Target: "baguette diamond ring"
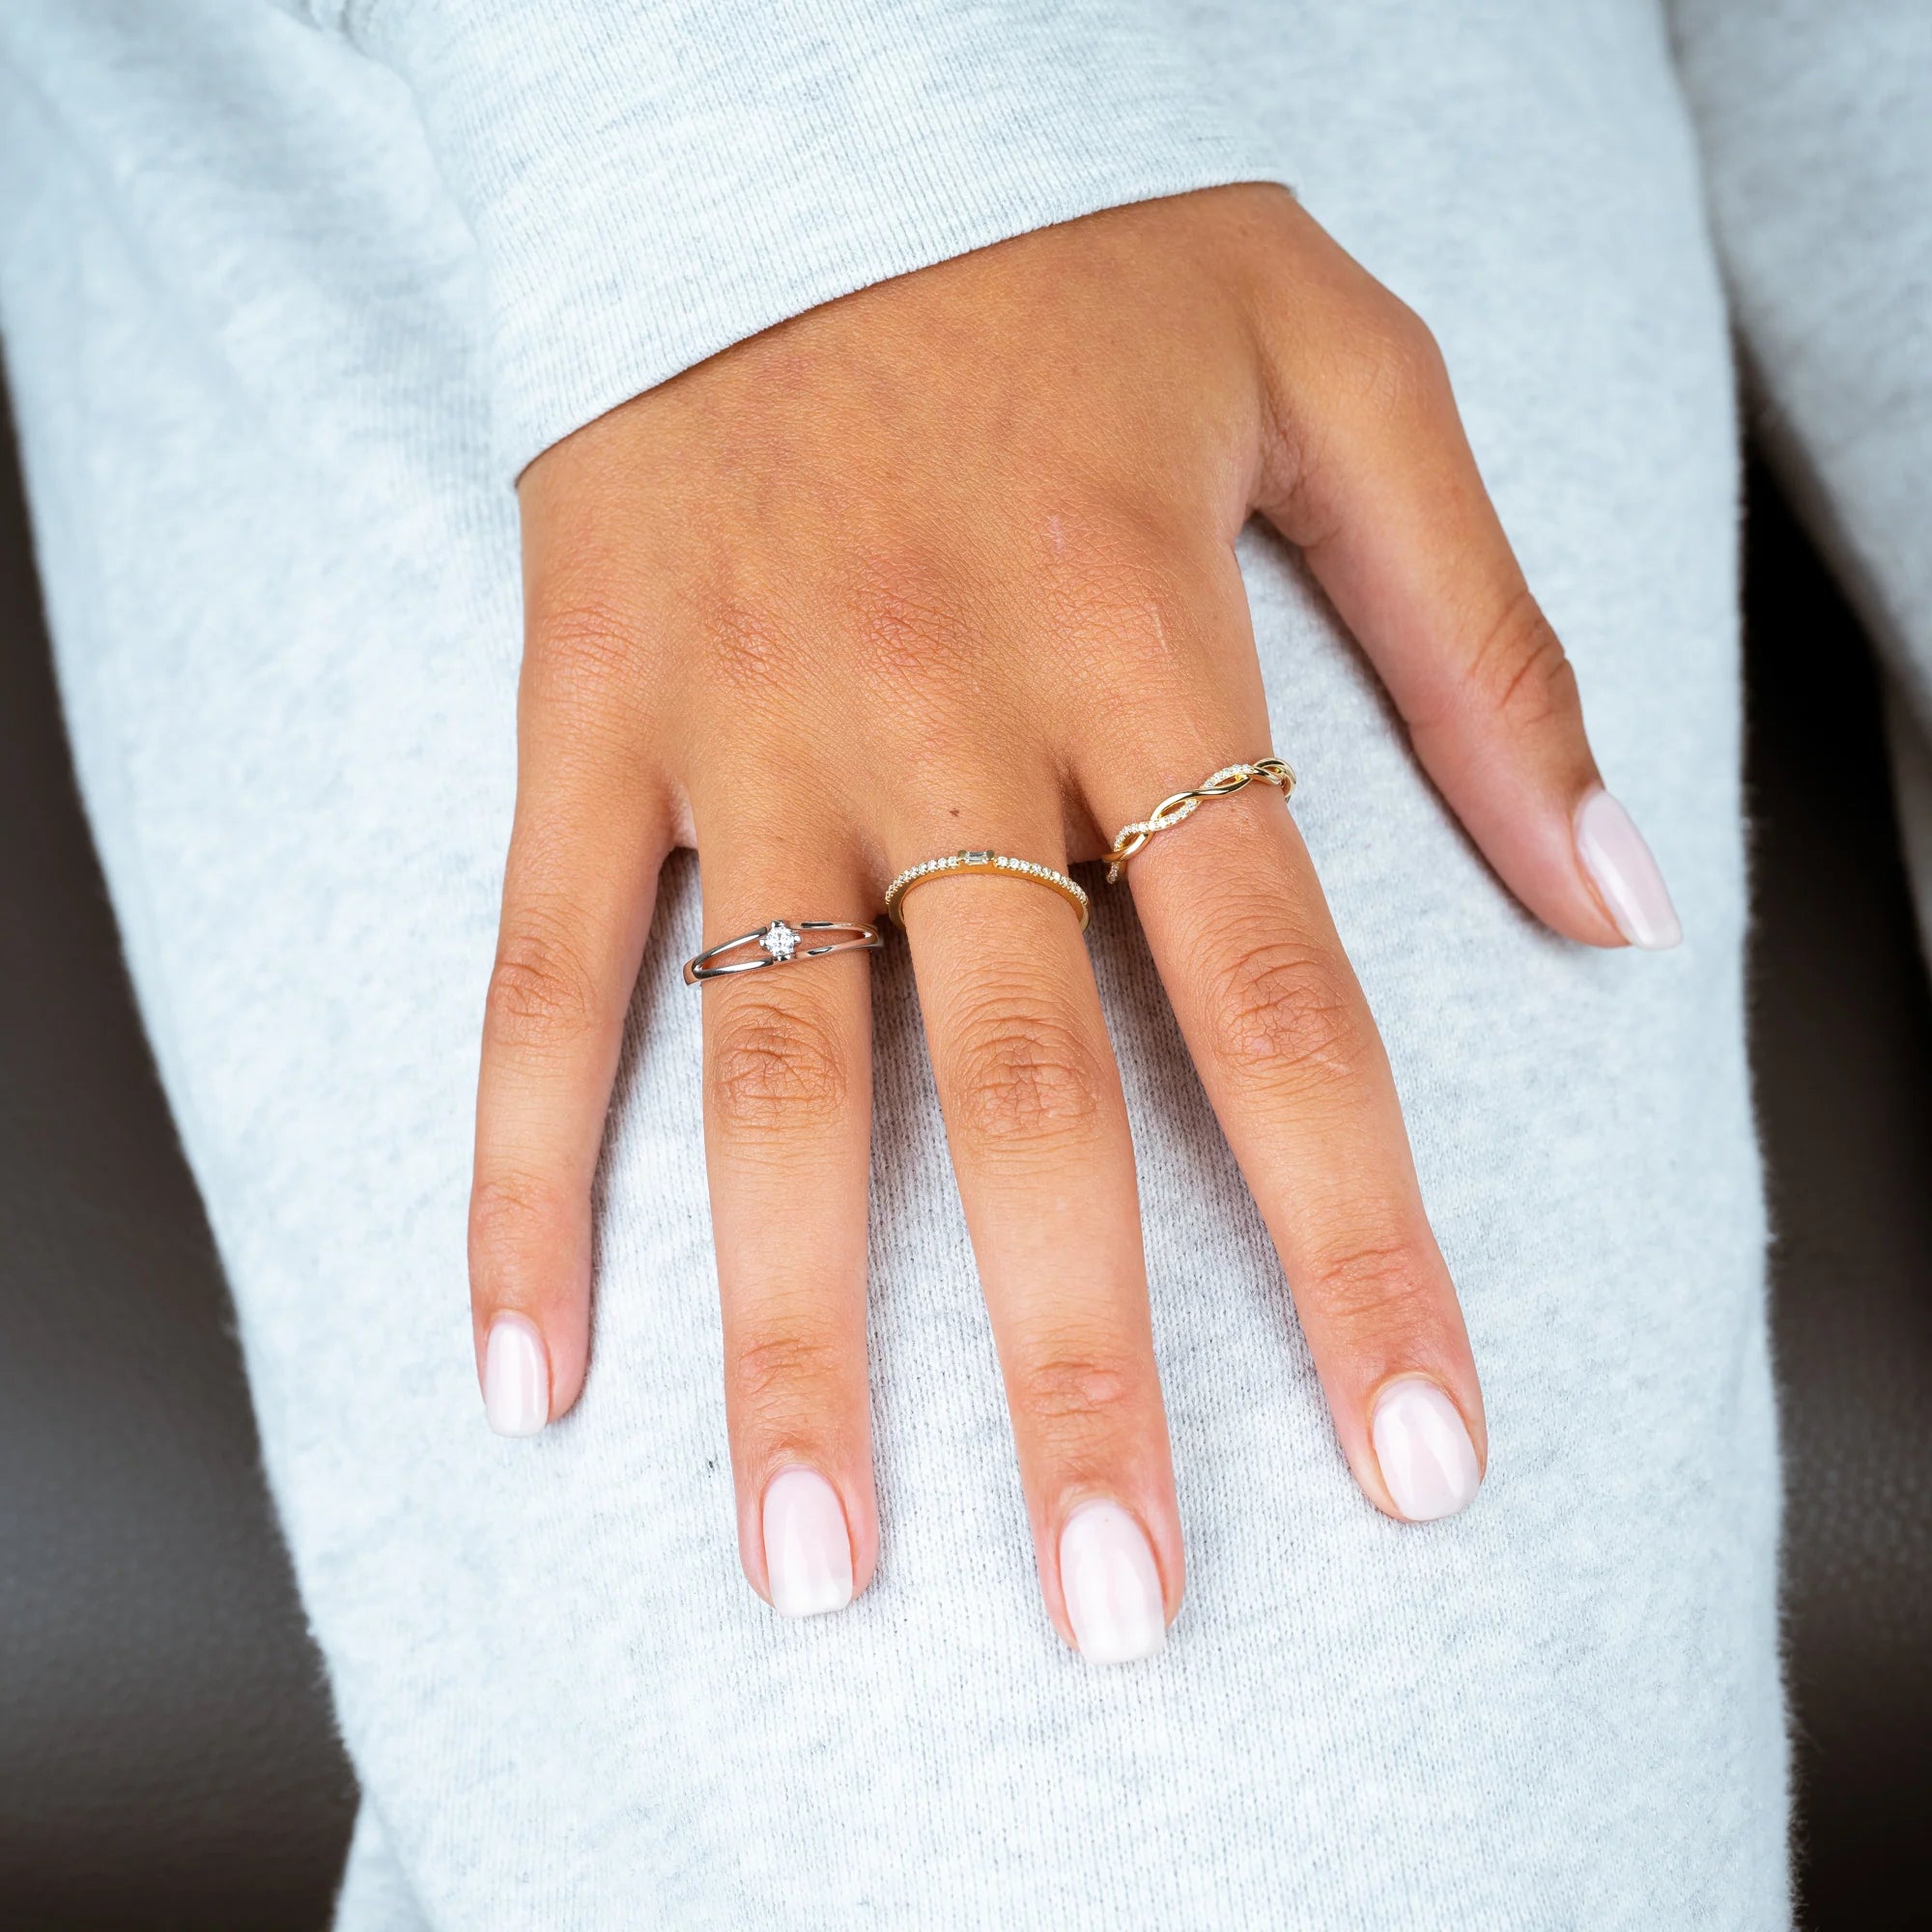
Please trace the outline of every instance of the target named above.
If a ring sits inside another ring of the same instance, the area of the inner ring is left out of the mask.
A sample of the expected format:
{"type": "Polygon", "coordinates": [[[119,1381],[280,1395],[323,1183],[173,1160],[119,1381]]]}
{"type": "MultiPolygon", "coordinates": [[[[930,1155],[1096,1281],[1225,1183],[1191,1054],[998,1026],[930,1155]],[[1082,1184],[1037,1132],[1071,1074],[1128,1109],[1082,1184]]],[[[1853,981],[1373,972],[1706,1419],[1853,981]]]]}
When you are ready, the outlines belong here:
{"type": "Polygon", "coordinates": [[[887,914],[903,927],[902,903],[906,895],[918,886],[937,877],[960,874],[993,874],[1020,879],[1046,887],[1066,900],[1076,912],[1082,931],[1087,927],[1091,909],[1088,895],[1077,883],[1061,871],[1035,862],[1017,859],[988,850],[975,850],[924,861],[902,871],[886,890],[885,902],[887,914]]]}

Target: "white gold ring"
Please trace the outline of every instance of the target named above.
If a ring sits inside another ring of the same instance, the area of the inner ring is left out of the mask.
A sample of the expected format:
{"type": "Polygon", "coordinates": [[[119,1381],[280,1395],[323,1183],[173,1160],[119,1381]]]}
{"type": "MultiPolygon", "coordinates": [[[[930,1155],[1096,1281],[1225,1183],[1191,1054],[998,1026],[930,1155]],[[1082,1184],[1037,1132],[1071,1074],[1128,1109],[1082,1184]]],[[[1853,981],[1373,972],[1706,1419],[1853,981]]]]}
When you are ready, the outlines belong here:
{"type": "Polygon", "coordinates": [[[885,942],[878,927],[860,923],[774,920],[761,927],[718,944],[686,962],[681,972],[686,984],[809,960],[847,952],[879,950],[885,942]],[[819,944],[806,944],[806,936],[819,933],[844,934],[848,936],[819,944]],[[748,947],[755,950],[752,956],[721,962],[724,955],[748,947]]]}

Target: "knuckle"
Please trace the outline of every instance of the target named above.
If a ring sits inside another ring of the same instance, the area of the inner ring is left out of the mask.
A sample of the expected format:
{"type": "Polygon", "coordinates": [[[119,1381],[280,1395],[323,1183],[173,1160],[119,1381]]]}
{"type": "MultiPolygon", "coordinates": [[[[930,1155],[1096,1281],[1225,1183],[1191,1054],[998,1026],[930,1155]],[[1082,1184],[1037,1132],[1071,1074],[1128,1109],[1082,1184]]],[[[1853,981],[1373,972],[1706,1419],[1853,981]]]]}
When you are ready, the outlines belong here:
{"type": "Polygon", "coordinates": [[[733,988],[746,996],[722,1004],[714,1021],[706,1059],[707,1094],[715,1122],[728,1133],[752,1135],[824,1123],[839,1117],[845,1108],[849,1087],[845,1056],[833,1028],[807,1009],[733,988]]]}
{"type": "Polygon", "coordinates": [[[745,701],[759,702],[790,693],[798,685],[804,657],[794,630],[768,605],[722,593],[707,603],[698,619],[710,670],[726,689],[745,701]]]}
{"type": "Polygon", "coordinates": [[[1450,391],[1446,364],[1435,334],[1414,311],[1392,296],[1384,296],[1365,321],[1354,340],[1354,381],[1358,409],[1373,420],[1403,424],[1436,410],[1450,391]]]}
{"type": "Polygon", "coordinates": [[[1497,714],[1523,729],[1534,729],[1567,719],[1577,710],[1576,676],[1561,641],[1526,586],[1514,593],[1500,616],[1491,625],[1470,663],[1466,680],[1474,693],[1497,714]]]}
{"type": "Polygon", "coordinates": [[[1275,402],[1271,426],[1274,467],[1287,481],[1284,488],[1285,533],[1297,543],[1314,548],[1332,540],[1342,522],[1348,484],[1374,451],[1429,445],[1454,425],[1453,397],[1444,357],[1433,333],[1416,313],[1384,289],[1350,298],[1320,334],[1310,356],[1308,400],[1286,394],[1275,402]]]}
{"type": "Polygon", "coordinates": [[[1134,1402],[1142,1382],[1127,1362],[1100,1348],[1062,1349],[1046,1350],[1022,1364],[1014,1374],[1011,1397],[1014,1407],[1034,1426],[1053,1430],[1080,1429],[1111,1417],[1134,1402]]]}
{"type": "Polygon", "coordinates": [[[1087,1128],[1101,1111],[1105,1088],[1101,1067],[1083,1028],[1071,1014],[1037,1001],[1030,1009],[988,996],[963,1015],[947,1058],[952,1113],[956,1128],[980,1148],[1054,1139],[1087,1128]]]}
{"type": "Polygon", "coordinates": [[[579,1207],[575,1196],[554,1180],[525,1173],[505,1171],[478,1177],[470,1194],[468,1228],[469,1246],[472,1266],[479,1274],[500,1273],[511,1259],[531,1250],[540,1254],[552,1251],[579,1207]]]}
{"type": "Polygon", "coordinates": [[[1349,1082],[1360,1069],[1365,1057],[1363,1030],[1352,988],[1336,963],[1316,948],[1293,940],[1246,938],[1224,951],[1208,991],[1214,1050],[1223,1064],[1250,1073],[1302,1085],[1349,1082]]]}
{"type": "Polygon", "coordinates": [[[486,998],[485,1032],[493,1046],[545,1053],[570,1046],[596,1025],[600,1013],[594,979],[576,948],[554,923],[538,920],[505,932],[494,964],[486,998]]]}
{"type": "Polygon", "coordinates": [[[833,1336],[801,1326],[767,1331],[734,1349],[730,1360],[731,1391],[743,1416],[767,1421],[810,1410],[819,1417],[849,1375],[850,1359],[845,1344],[833,1336]]]}
{"type": "Polygon", "coordinates": [[[1197,674],[1205,601],[1200,584],[1189,578],[1179,564],[1161,561],[1178,556],[1178,548],[1167,531],[1136,532],[1130,537],[1097,542],[1079,569],[1048,586],[1047,603],[1055,631],[1076,646],[1076,663],[1094,671],[1095,690],[1132,689],[1162,699],[1186,692],[1197,674]]]}
{"type": "Polygon", "coordinates": [[[616,603],[585,596],[552,605],[533,619],[525,665],[525,676],[533,694],[555,704],[582,708],[639,687],[639,626],[633,615],[616,603]]]}
{"type": "Polygon", "coordinates": [[[1357,1335],[1364,1333],[1409,1333],[1424,1322],[1433,1293],[1433,1280],[1415,1243],[1395,1238],[1351,1242],[1321,1255],[1312,1265],[1311,1288],[1327,1318],[1357,1335]]]}
{"type": "Polygon", "coordinates": [[[970,674],[980,658],[977,629],[956,588],[948,582],[946,574],[917,560],[873,557],[857,560],[844,571],[847,616],[862,667],[870,677],[925,704],[935,686],[949,688],[970,674]]]}

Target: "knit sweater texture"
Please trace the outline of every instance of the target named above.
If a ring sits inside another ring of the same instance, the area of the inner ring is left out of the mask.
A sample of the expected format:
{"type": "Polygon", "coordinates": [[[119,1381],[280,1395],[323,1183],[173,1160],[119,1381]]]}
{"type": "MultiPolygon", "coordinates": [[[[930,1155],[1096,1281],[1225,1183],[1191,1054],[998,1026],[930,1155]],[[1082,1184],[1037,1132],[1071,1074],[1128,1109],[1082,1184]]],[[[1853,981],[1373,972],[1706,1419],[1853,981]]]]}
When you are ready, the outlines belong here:
{"type": "MultiPolygon", "coordinates": [[[[1785,1749],[1775,1613],[1777,1470],[1763,1292],[1764,1225],[1745,1058],[1732,374],[1726,305],[1678,52],[1788,26],[1792,6],[1674,23],[1650,0],[560,0],[14,1],[0,14],[0,311],[75,759],[151,1039],[231,1278],[270,1476],[364,1801],[337,1918],[345,1932],[715,1928],[1772,1928],[1787,1922],[1785,1749]],[[1508,898],[1418,770],[1371,675],[1291,552],[1260,532],[1241,545],[1276,744],[1302,778],[1293,806],[1389,1047],[1432,1218],[1463,1296],[1490,1406],[1491,1477],[1466,1515],[1421,1528],[1381,1519],[1350,1482],[1272,1250],[1191,1069],[1124,896],[1101,892],[1089,942],[1126,1083],[1190,1573],[1188,1604],[1158,1660],[1107,1674],[1065,1651],[1041,1615],[1000,1387],[902,952],[878,957],[870,1333],[883,1553],[875,1586],[840,1616],[782,1624],[737,1573],[697,1093],[697,864],[672,862],[638,991],[600,1182],[595,1357],[582,1404],[533,1442],[490,1435],[473,1378],[463,1243],[477,1043],[512,799],[520,602],[514,475],[557,437],[729,343],[864,284],[1101,207],[1241,179],[1282,182],[1437,331],[1479,460],[1533,586],[1577,660],[1601,762],[1657,848],[1688,933],[1675,954],[1601,953],[1554,939],[1508,898]]],[[[1753,242],[1769,132],[1724,92],[1729,52],[1695,67],[1697,110],[1723,140],[1717,224],[1753,346],[1822,449],[1838,404],[1800,371],[1860,353],[1852,322],[1794,320],[1753,242]]],[[[1821,463],[1831,499],[1880,554],[1888,456],[1821,463]]]]}

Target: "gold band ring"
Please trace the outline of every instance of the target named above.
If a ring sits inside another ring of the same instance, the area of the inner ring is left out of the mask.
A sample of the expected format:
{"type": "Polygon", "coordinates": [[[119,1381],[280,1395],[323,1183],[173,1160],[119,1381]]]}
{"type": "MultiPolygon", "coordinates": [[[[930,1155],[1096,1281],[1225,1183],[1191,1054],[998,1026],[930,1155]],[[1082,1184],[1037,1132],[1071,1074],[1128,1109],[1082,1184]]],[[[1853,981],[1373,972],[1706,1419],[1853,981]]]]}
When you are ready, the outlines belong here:
{"type": "Polygon", "coordinates": [[[1011,858],[989,850],[978,850],[925,861],[903,871],[886,888],[885,912],[903,928],[902,904],[906,895],[916,887],[937,877],[957,874],[994,874],[1025,880],[1044,886],[1065,899],[1077,913],[1081,929],[1087,929],[1091,909],[1088,895],[1074,880],[1060,871],[1037,863],[1011,858]]]}
{"type": "Polygon", "coordinates": [[[1280,788],[1285,802],[1292,794],[1296,782],[1294,773],[1285,761],[1269,756],[1253,763],[1238,763],[1222,768],[1194,789],[1178,793],[1162,801],[1146,819],[1122,827],[1107,857],[1107,884],[1116,884],[1128,863],[1157,834],[1186,820],[1208,800],[1230,796],[1257,781],[1280,788]]]}

